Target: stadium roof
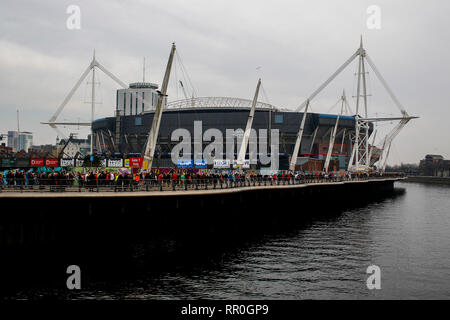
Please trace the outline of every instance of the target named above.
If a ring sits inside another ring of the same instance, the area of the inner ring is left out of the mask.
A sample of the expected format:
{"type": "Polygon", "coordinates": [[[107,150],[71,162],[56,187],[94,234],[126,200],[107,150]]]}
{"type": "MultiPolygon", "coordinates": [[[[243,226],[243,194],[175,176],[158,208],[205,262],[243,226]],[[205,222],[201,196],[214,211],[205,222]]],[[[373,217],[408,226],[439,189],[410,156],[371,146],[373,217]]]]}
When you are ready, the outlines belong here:
{"type": "MultiPolygon", "coordinates": [[[[216,108],[243,109],[250,109],[252,104],[252,100],[246,99],[237,98],[229,97],[197,97],[193,98],[173,101],[168,103],[165,109],[167,110],[194,109],[212,109],[216,108]]],[[[267,103],[257,101],[256,109],[262,110],[285,111],[293,111],[285,108],[279,108],[267,103]]]]}

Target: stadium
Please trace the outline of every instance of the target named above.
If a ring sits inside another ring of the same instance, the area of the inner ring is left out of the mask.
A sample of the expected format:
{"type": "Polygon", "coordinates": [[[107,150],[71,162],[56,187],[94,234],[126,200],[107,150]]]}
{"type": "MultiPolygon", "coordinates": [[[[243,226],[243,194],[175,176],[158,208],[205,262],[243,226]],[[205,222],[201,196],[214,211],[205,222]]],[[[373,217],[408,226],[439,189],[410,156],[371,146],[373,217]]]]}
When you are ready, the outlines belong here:
{"type": "Polygon", "coordinates": [[[279,161],[271,170],[345,170],[366,172],[385,168],[392,141],[409,121],[418,117],[408,115],[364,49],[361,40],[359,48],[322,84],[299,107],[286,109],[258,101],[259,81],[253,100],[230,97],[202,97],[198,95],[173,43],[160,91],[157,84],[145,82],[145,62],[142,81],[127,85],[110,72],[93,57],[91,63],[48,122],[41,122],[49,125],[60,134],[57,125],[91,126],[90,155],[95,153],[102,158],[116,158],[139,157],[143,162],[143,168],[180,166],[176,159],[182,154],[183,160],[199,160],[199,149],[204,150],[213,144],[217,146],[217,133],[222,137],[228,137],[220,142],[220,148],[213,147],[214,152],[208,160],[208,168],[213,168],[210,160],[238,162],[236,168],[245,163],[247,169],[249,159],[251,169],[270,169],[265,162],[254,158],[269,157],[279,161]],[[332,81],[359,57],[355,113],[351,110],[344,93],[340,98],[341,108],[340,115],[308,112],[309,103],[332,81]],[[369,117],[367,104],[365,60],[369,65],[400,111],[401,116],[369,117]],[[91,71],[92,77],[91,121],[83,123],[77,122],[58,122],[57,118],[80,85],[91,71]],[[120,86],[116,91],[116,105],[115,116],[98,119],[94,119],[95,103],[95,69],[99,69],[120,86]],[[175,85],[181,89],[184,96],[183,100],[168,101],[167,89],[174,56],[191,91],[175,75],[175,85]],[[374,122],[385,122],[400,121],[376,144],[377,130],[374,130],[374,122]],[[182,141],[185,145],[185,134],[180,141],[180,130],[197,140],[188,144],[189,148],[178,148],[182,141]],[[244,129],[251,131],[249,140],[242,138],[244,129]],[[245,156],[245,148],[238,150],[242,140],[249,151],[245,156]],[[230,129],[233,133],[232,148],[228,141],[230,129]],[[198,139],[198,131],[205,132],[210,134],[198,139]],[[251,146],[256,137],[257,149],[251,146]]]}
{"type": "Polygon", "coordinates": [[[97,154],[104,158],[138,157],[143,160],[143,168],[180,166],[176,159],[182,154],[183,160],[199,160],[199,149],[204,150],[213,144],[217,146],[217,135],[228,138],[220,143],[220,148],[213,147],[214,153],[208,160],[208,168],[212,168],[210,161],[238,161],[236,168],[245,163],[247,169],[249,160],[252,169],[268,169],[266,161],[255,160],[254,155],[279,160],[272,170],[345,170],[366,172],[385,168],[393,140],[408,122],[418,117],[408,115],[364,49],[361,40],[360,47],[346,61],[297,108],[281,108],[257,100],[261,82],[260,78],[253,100],[230,97],[202,97],[198,95],[176,51],[176,45],[172,46],[161,89],[154,83],[145,82],[145,62],[142,82],[126,84],[116,77],[98,62],[95,56],[86,70],[48,122],[41,122],[49,125],[60,134],[57,125],[91,126],[90,154],[97,154]],[[341,107],[340,115],[308,112],[309,103],[332,81],[357,58],[359,58],[355,113],[351,109],[343,92],[340,99],[341,107]],[[400,112],[402,116],[370,117],[367,106],[367,86],[364,65],[366,60],[400,112]],[[91,71],[92,77],[91,121],[83,123],[77,122],[58,122],[57,118],[80,85],[91,71]],[[96,67],[121,86],[116,91],[116,105],[115,116],[98,119],[94,119],[95,103],[95,73],[96,67]],[[167,90],[174,56],[176,57],[190,91],[175,74],[175,85],[182,90],[185,99],[168,102],[167,90]],[[373,123],[399,121],[376,145],[377,134],[373,123]],[[185,134],[180,141],[180,130],[198,141],[188,144],[189,148],[178,148],[182,141],[185,145],[185,134]],[[250,140],[242,139],[244,129],[251,131],[250,140]],[[238,150],[241,141],[250,149],[246,157],[244,149],[238,150]],[[198,139],[198,131],[210,133],[204,138],[198,139]],[[230,129],[233,134],[232,149],[228,140],[230,129]],[[256,137],[257,150],[251,148],[256,137]]]}
{"type": "MultiPolygon", "coordinates": [[[[252,102],[245,99],[225,97],[199,97],[170,102],[165,105],[162,116],[154,162],[154,167],[172,167],[177,166],[171,160],[172,149],[179,141],[172,141],[172,133],[179,128],[185,128],[194,137],[194,121],[201,121],[203,133],[209,129],[219,129],[225,137],[226,130],[245,129],[252,102]]],[[[95,147],[98,153],[106,155],[118,154],[142,154],[145,148],[149,132],[152,125],[154,110],[145,110],[144,105],[141,112],[137,112],[137,98],[134,105],[133,92],[129,92],[130,98],[118,99],[125,93],[117,91],[116,116],[99,119],[95,120],[92,125],[95,147]]],[[[276,107],[267,103],[257,102],[252,128],[259,134],[261,129],[266,129],[268,133],[272,129],[279,129],[279,161],[280,169],[285,170],[289,168],[289,163],[294,147],[297,135],[304,113],[276,107]]],[[[314,113],[307,113],[301,146],[297,165],[301,166],[310,163],[321,163],[326,158],[331,133],[336,125],[337,115],[314,113]]],[[[333,161],[329,169],[338,170],[347,168],[352,149],[350,140],[355,130],[355,118],[351,116],[340,116],[332,156],[333,161]]],[[[211,141],[203,141],[203,150],[211,141]]],[[[234,145],[234,160],[238,151],[234,145]]],[[[255,168],[261,168],[261,163],[255,163],[255,168]]],[[[319,169],[316,164],[314,169],[319,169]]]]}

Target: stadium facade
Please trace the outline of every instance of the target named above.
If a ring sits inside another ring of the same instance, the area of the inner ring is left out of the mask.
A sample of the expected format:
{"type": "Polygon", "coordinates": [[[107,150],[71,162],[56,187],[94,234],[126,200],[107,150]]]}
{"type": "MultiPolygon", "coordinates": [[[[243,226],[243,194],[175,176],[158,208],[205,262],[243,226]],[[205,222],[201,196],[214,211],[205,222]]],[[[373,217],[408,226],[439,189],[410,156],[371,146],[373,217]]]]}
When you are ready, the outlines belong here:
{"type": "MultiPolygon", "coordinates": [[[[165,105],[160,127],[157,145],[155,167],[171,167],[175,166],[171,160],[171,154],[173,147],[179,143],[178,139],[173,142],[172,135],[175,130],[181,128],[186,129],[194,138],[194,123],[201,122],[201,128],[203,133],[209,129],[218,129],[226,137],[226,130],[232,130],[245,129],[251,105],[251,100],[225,97],[200,97],[170,102],[165,105]]],[[[141,112],[123,115],[123,111],[126,106],[121,106],[121,101],[131,101],[124,98],[127,93],[122,90],[117,92],[116,116],[99,119],[95,120],[92,125],[94,136],[95,148],[97,153],[109,155],[114,154],[142,154],[144,150],[153,119],[154,109],[145,107],[141,112]]],[[[300,124],[304,115],[303,112],[297,112],[287,109],[278,108],[269,104],[258,102],[252,126],[260,140],[263,128],[268,134],[273,129],[279,129],[279,153],[280,169],[287,169],[289,165],[289,160],[292,154],[300,124]]],[[[327,154],[330,137],[336,123],[337,115],[314,113],[308,113],[306,118],[304,131],[297,164],[301,165],[311,160],[324,160],[327,154]]],[[[340,116],[337,132],[332,154],[333,164],[332,169],[337,170],[346,168],[352,152],[351,139],[355,130],[355,116],[340,116]]],[[[203,149],[212,141],[202,141],[203,149]]],[[[238,151],[236,143],[234,151],[233,161],[238,151]]],[[[270,146],[270,133],[263,137],[268,140],[270,146]]]]}

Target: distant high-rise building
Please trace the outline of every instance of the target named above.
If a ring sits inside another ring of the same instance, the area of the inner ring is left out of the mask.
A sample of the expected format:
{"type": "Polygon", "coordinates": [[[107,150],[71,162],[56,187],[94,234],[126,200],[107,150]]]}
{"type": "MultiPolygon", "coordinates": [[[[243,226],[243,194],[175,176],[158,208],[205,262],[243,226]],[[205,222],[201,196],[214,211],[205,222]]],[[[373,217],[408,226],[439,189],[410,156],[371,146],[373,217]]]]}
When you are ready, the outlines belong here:
{"type": "Polygon", "coordinates": [[[26,151],[26,153],[31,146],[32,146],[33,142],[33,135],[31,132],[13,131],[8,131],[8,147],[10,147],[14,149],[18,152],[22,150],[26,151]]]}
{"type": "Polygon", "coordinates": [[[116,93],[116,111],[120,111],[121,116],[136,115],[141,114],[150,111],[155,110],[159,97],[157,84],[143,82],[141,83],[131,83],[127,89],[118,89],[116,93]]]}

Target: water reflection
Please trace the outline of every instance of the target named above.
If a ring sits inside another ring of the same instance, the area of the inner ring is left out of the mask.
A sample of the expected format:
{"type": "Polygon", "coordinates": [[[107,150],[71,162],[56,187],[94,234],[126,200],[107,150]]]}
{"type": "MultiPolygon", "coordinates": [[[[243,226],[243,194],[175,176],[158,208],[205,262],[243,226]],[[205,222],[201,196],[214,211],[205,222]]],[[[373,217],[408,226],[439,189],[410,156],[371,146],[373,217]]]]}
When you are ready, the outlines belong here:
{"type": "Polygon", "coordinates": [[[259,232],[252,231],[245,235],[236,236],[230,233],[228,239],[207,243],[195,242],[171,255],[163,257],[152,255],[149,244],[134,244],[131,258],[118,262],[119,267],[91,271],[80,292],[69,292],[63,288],[35,289],[28,288],[16,293],[15,297],[35,298],[48,296],[72,299],[308,299],[439,298],[450,298],[450,256],[448,252],[450,246],[449,187],[406,183],[399,183],[392,197],[377,200],[361,207],[322,213],[318,215],[307,215],[290,225],[281,225],[259,232]],[[366,288],[366,267],[373,264],[380,266],[382,274],[382,289],[371,291],[366,288]]]}

